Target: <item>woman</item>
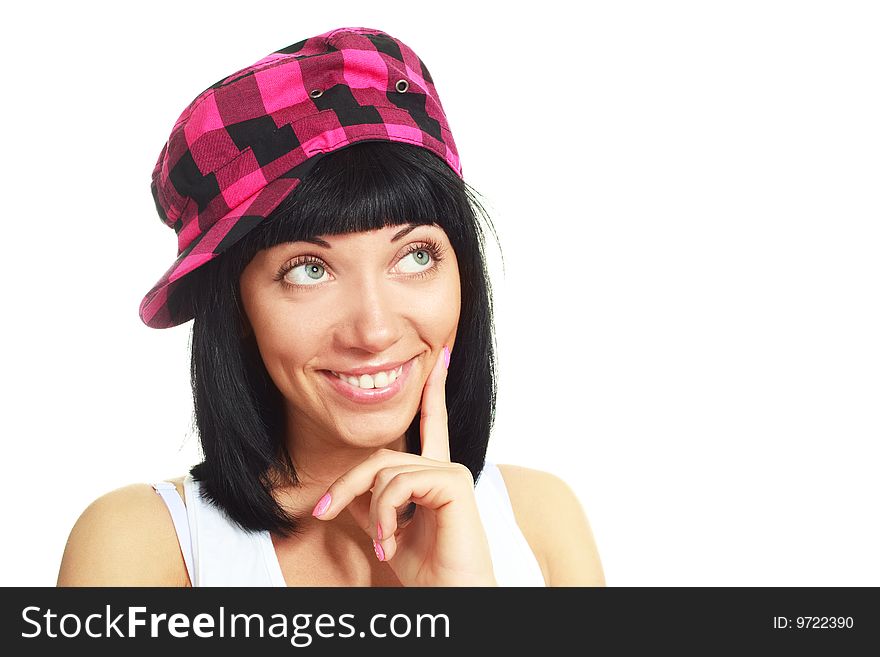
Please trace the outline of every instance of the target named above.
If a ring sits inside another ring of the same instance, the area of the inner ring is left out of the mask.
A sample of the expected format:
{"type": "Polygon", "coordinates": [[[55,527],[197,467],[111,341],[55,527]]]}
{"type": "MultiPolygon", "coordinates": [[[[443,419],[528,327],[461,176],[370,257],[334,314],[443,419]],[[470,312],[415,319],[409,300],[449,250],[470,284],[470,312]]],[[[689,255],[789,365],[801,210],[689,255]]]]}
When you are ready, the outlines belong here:
{"type": "Polygon", "coordinates": [[[491,298],[475,201],[463,180],[456,147],[428,69],[409,47],[378,29],[340,28],[282,49],[207,88],[180,115],[154,169],[152,190],[159,215],[178,235],[178,259],[141,303],[141,317],[148,326],[165,329],[193,318],[192,373],[196,420],[204,458],[187,476],[153,485],[137,484],[105,494],[86,509],[73,528],[61,564],[58,585],[276,585],[421,586],[604,585],[604,578],[588,523],[570,487],[548,472],[484,462],[496,402],[491,298]]]}

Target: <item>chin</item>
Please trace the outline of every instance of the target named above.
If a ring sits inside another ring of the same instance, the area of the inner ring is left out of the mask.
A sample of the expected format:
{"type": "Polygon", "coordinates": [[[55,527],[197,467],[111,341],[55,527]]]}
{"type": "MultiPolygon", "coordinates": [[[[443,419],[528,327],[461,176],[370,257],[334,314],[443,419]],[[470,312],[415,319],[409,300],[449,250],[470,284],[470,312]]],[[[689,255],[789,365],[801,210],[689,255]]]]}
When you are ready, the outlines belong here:
{"type": "Polygon", "coordinates": [[[378,449],[396,443],[405,432],[413,419],[403,422],[360,422],[354,426],[338,427],[338,432],[344,442],[353,446],[378,449]]]}

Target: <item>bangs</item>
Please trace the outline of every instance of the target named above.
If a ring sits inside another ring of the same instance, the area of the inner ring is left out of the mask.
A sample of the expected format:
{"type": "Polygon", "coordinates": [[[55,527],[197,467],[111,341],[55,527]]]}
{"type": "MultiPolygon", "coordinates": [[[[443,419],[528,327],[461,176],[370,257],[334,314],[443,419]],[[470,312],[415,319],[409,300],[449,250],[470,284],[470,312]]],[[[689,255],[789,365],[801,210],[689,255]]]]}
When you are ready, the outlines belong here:
{"type": "Polygon", "coordinates": [[[323,156],[289,197],[285,199],[271,215],[242,239],[240,254],[249,260],[260,250],[284,243],[306,240],[321,236],[376,230],[402,224],[435,224],[454,234],[463,214],[460,181],[454,180],[457,176],[444,161],[425,148],[398,142],[378,141],[363,141],[323,156]]]}

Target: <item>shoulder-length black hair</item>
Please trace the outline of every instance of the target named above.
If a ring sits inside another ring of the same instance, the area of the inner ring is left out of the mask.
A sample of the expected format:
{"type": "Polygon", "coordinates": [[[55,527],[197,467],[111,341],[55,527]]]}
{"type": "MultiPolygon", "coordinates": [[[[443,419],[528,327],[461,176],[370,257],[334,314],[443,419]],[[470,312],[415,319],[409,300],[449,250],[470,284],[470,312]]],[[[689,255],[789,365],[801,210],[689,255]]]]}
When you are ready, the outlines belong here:
{"type": "MultiPolygon", "coordinates": [[[[451,459],[468,467],[476,482],[483,468],[488,441],[495,416],[496,388],[495,342],[491,291],[479,213],[498,240],[490,219],[471,188],[438,157],[424,148],[390,141],[363,141],[322,156],[299,185],[273,213],[222,254],[193,273],[193,281],[179,299],[192,305],[194,316],[191,339],[191,381],[194,400],[194,418],[204,459],[189,471],[200,484],[205,499],[224,510],[233,521],[248,531],[268,530],[284,535],[299,532],[300,519],[278,505],[271,492],[277,485],[298,484],[297,472],[286,449],[282,396],[266,371],[252,333],[245,335],[246,318],[240,303],[239,279],[244,268],[260,249],[317,236],[373,230],[406,223],[436,224],[445,230],[458,260],[461,288],[461,310],[453,356],[447,375],[446,391],[451,459]]],[[[407,452],[420,453],[419,412],[406,431],[407,452]]]]}

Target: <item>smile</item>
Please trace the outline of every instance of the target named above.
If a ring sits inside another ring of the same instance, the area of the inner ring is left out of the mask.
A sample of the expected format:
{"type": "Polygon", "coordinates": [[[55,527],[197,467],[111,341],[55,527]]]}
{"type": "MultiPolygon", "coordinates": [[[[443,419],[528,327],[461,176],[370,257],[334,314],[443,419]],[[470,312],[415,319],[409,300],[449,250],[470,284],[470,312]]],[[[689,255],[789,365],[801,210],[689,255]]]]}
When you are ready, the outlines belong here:
{"type": "Polygon", "coordinates": [[[339,395],[350,401],[360,404],[370,404],[384,402],[396,396],[405,385],[416,358],[415,357],[398,367],[387,371],[382,371],[371,374],[349,375],[328,370],[321,371],[330,387],[339,395]]]}
{"type": "Polygon", "coordinates": [[[330,372],[353,386],[363,389],[379,389],[384,388],[393,383],[402,374],[403,364],[397,368],[387,371],[381,371],[372,375],[368,374],[363,374],[359,376],[344,374],[346,373],[330,372]]]}

